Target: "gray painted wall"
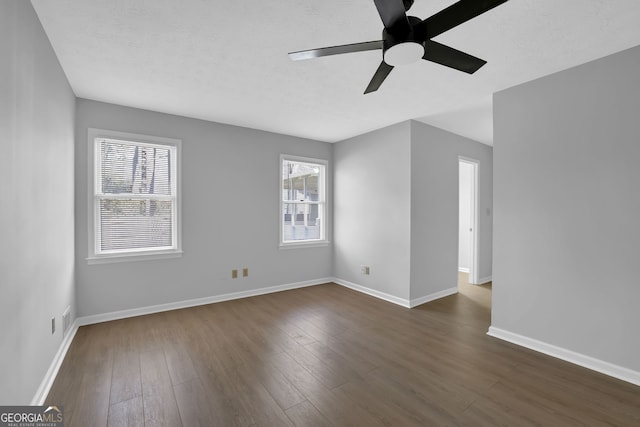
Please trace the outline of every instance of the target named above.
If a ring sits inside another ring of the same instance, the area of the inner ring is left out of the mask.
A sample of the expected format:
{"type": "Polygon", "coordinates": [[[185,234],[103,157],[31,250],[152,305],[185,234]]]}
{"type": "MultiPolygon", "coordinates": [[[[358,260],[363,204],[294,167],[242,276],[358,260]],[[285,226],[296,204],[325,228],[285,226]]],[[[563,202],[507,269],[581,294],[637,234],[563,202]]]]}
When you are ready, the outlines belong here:
{"type": "Polygon", "coordinates": [[[323,278],[332,276],[332,246],[282,250],[278,248],[279,154],[284,153],[331,161],[327,176],[331,177],[332,148],[330,144],[242,128],[86,100],[78,98],[76,124],[76,209],[77,289],[79,314],[85,316],[292,283],[323,278]],[[176,259],[87,265],[87,161],[88,131],[89,127],[181,139],[182,143],[183,235],[183,257],[176,259]],[[231,269],[249,267],[249,278],[231,279],[231,269]]]}
{"type": "Polygon", "coordinates": [[[30,403],[62,341],[62,313],[69,306],[74,306],[74,250],[73,169],[74,95],[29,1],[1,1],[0,6],[0,144],[2,151],[0,158],[0,241],[0,323],[2,330],[0,342],[0,405],[30,403]],[[51,334],[51,317],[56,317],[57,332],[51,334]]]}
{"type": "Polygon", "coordinates": [[[334,216],[335,220],[334,237],[334,274],[338,278],[404,299],[409,299],[411,174],[410,167],[410,126],[408,121],[392,126],[334,144],[334,216]],[[371,266],[370,275],[361,275],[360,265],[371,266]]]}
{"type": "Polygon", "coordinates": [[[465,156],[479,161],[479,197],[478,216],[479,278],[491,277],[492,271],[492,218],[491,211],[493,202],[492,159],[492,147],[477,142],[419,122],[411,121],[411,176],[412,180],[411,191],[411,298],[414,299],[433,294],[457,286],[458,236],[459,201],[458,196],[458,156],[465,156]]]}
{"type": "Polygon", "coordinates": [[[640,228],[637,223],[640,216],[640,122],[638,115],[640,111],[640,46],[618,54],[497,93],[494,98],[495,160],[495,240],[492,326],[561,347],[640,372],[640,341],[638,337],[640,290],[637,267],[639,256],[640,228]]]}
{"type": "Polygon", "coordinates": [[[334,207],[335,229],[334,256],[334,274],[338,278],[403,299],[415,299],[449,289],[457,286],[458,238],[458,156],[463,155],[478,160],[480,164],[479,189],[480,194],[479,219],[479,277],[491,277],[492,262],[492,148],[471,140],[419,122],[409,121],[334,144],[335,203],[334,207]],[[367,276],[360,273],[360,265],[371,266],[371,274],[367,276]]]}

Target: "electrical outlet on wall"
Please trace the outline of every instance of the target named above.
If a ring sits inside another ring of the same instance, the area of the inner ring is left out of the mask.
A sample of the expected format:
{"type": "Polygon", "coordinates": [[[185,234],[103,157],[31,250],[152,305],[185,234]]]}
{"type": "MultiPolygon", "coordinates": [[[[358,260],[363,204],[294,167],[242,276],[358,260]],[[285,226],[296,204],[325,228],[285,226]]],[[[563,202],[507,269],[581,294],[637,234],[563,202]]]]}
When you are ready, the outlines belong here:
{"type": "Polygon", "coordinates": [[[361,274],[364,275],[370,275],[370,267],[368,266],[362,265],[360,268],[361,274]]]}
{"type": "Polygon", "coordinates": [[[234,279],[238,278],[238,269],[232,269],[231,274],[231,278],[234,279]]]}
{"type": "Polygon", "coordinates": [[[247,268],[243,268],[242,271],[242,276],[244,277],[248,277],[249,275],[249,269],[247,268]]]}

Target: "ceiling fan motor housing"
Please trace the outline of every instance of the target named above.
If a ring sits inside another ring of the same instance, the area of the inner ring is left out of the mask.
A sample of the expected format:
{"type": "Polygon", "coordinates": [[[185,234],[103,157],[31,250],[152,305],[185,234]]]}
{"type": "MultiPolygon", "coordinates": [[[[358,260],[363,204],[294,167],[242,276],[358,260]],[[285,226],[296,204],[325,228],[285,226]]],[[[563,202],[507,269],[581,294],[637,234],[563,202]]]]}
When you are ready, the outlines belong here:
{"type": "Polygon", "coordinates": [[[423,57],[424,53],[424,44],[426,40],[426,35],[424,31],[416,31],[416,24],[422,22],[418,17],[408,16],[411,29],[408,33],[400,33],[396,31],[384,29],[382,33],[383,41],[383,54],[384,62],[392,66],[405,65],[415,62],[423,57]]]}

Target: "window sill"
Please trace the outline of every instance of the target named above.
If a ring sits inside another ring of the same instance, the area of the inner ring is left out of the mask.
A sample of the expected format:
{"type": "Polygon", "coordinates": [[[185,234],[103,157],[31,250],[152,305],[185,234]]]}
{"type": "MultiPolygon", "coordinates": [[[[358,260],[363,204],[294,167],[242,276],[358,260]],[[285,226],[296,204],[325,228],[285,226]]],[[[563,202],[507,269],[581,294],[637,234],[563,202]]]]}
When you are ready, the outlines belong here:
{"type": "Polygon", "coordinates": [[[304,248],[309,248],[324,247],[329,246],[329,241],[324,240],[322,241],[296,242],[286,243],[280,243],[279,249],[284,250],[304,248]]]}
{"type": "Polygon", "coordinates": [[[114,254],[110,255],[94,256],[86,258],[88,264],[105,264],[109,263],[132,262],[152,260],[157,260],[182,257],[183,251],[170,251],[172,252],[142,253],[114,254]]]}

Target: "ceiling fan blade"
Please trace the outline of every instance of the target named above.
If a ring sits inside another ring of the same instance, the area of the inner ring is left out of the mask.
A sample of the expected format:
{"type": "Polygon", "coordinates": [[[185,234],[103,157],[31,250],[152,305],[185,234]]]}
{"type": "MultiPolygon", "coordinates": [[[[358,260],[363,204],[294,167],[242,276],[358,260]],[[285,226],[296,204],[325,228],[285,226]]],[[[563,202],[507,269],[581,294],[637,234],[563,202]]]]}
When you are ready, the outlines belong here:
{"type": "Polygon", "coordinates": [[[372,50],[382,49],[383,45],[383,41],[370,41],[368,42],[356,43],[315,49],[293,52],[288,53],[290,59],[295,61],[299,60],[303,60],[326,56],[349,53],[372,50]]]}
{"type": "Polygon", "coordinates": [[[421,22],[418,27],[426,30],[427,38],[430,39],[490,10],[504,3],[509,0],[461,0],[444,9],[421,22]]]}
{"type": "Polygon", "coordinates": [[[423,59],[449,67],[470,74],[472,74],[484,65],[486,64],[486,61],[455,49],[439,43],[429,40],[425,41],[425,52],[423,59]]]}
{"type": "Polygon", "coordinates": [[[364,93],[365,94],[372,92],[377,91],[380,86],[384,81],[394,67],[382,61],[366,89],[364,93]]]}
{"type": "Polygon", "coordinates": [[[395,34],[401,34],[403,35],[409,33],[411,29],[406,13],[404,4],[402,0],[374,0],[377,9],[384,25],[388,32],[395,34]]]}

